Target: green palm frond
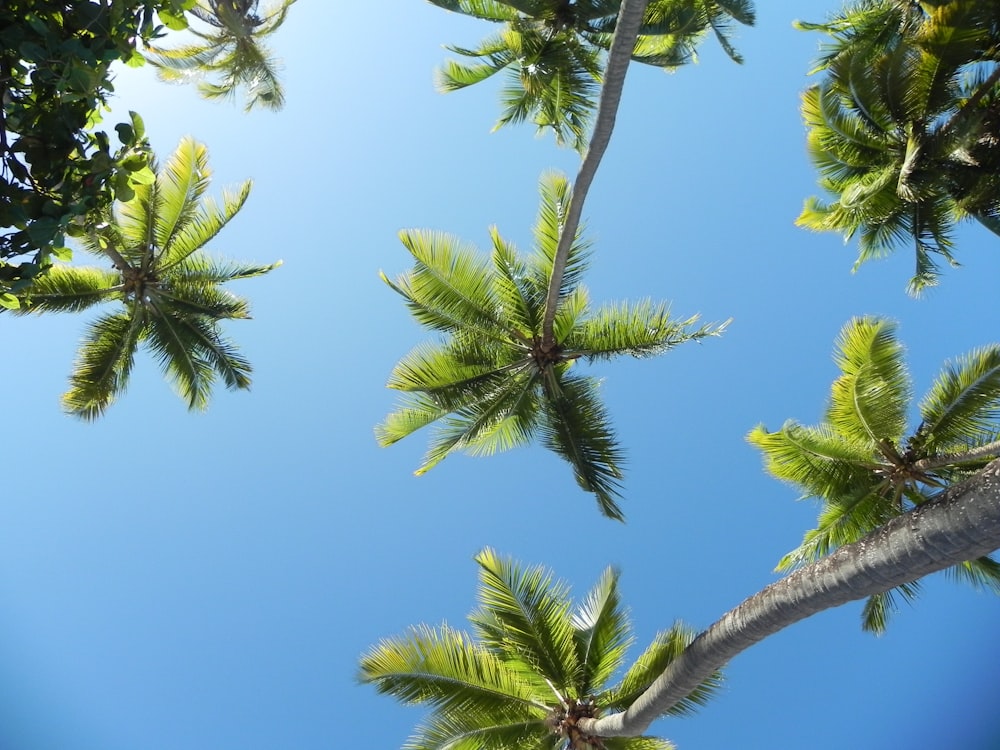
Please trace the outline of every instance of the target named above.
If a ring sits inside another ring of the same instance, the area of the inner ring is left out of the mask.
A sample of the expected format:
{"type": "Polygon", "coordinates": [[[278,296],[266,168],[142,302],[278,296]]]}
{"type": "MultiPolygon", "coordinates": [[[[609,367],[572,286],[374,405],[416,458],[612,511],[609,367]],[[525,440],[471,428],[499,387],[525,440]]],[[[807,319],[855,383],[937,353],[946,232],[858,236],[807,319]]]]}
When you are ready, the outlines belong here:
{"type": "Polygon", "coordinates": [[[970,584],[977,589],[987,590],[1000,594],[1000,563],[989,556],[985,556],[956,565],[946,571],[949,575],[956,579],[970,584]]]}
{"type": "Polygon", "coordinates": [[[413,393],[406,396],[397,408],[386,417],[375,429],[376,441],[383,447],[390,445],[429,425],[446,416],[451,412],[450,408],[442,407],[431,397],[423,393],[413,393]]]}
{"type": "Polygon", "coordinates": [[[404,703],[426,703],[446,711],[469,714],[485,711],[509,717],[544,717],[546,708],[533,697],[532,688],[500,658],[489,650],[472,642],[468,635],[445,626],[437,628],[417,626],[402,637],[383,640],[364,655],[360,662],[359,681],[375,685],[379,693],[392,695],[404,703]]]}
{"type": "Polygon", "coordinates": [[[761,424],[748,434],[747,440],[762,452],[766,471],[777,479],[790,483],[804,492],[803,497],[817,497],[832,500],[870,491],[879,480],[874,473],[880,465],[875,459],[872,448],[869,444],[847,441],[829,425],[805,426],[789,420],[778,432],[770,433],[761,424]]]}
{"type": "Polygon", "coordinates": [[[574,377],[563,374],[555,368],[549,368],[542,379],[546,395],[543,405],[543,422],[539,429],[545,445],[569,462],[580,487],[596,496],[601,513],[614,520],[625,520],[616,499],[620,494],[620,483],[624,458],[605,410],[597,394],[598,384],[595,379],[574,377]]]}
{"type": "Polygon", "coordinates": [[[842,373],[833,384],[826,418],[829,424],[849,441],[877,445],[884,441],[889,441],[898,446],[906,429],[906,412],[912,397],[910,381],[903,360],[903,350],[896,337],[895,325],[884,319],[868,317],[852,319],[842,330],[837,340],[834,358],[842,373]]]}
{"type": "Polygon", "coordinates": [[[630,623],[622,607],[618,590],[619,571],[607,567],[596,584],[573,614],[572,621],[581,673],[578,685],[583,695],[592,694],[602,687],[619,669],[632,642],[630,623]]]}
{"type": "Polygon", "coordinates": [[[500,22],[515,20],[518,16],[518,10],[510,4],[496,0],[428,0],[433,4],[443,9],[475,17],[483,20],[500,22]]]}
{"type": "Polygon", "coordinates": [[[551,572],[540,566],[523,567],[511,559],[501,557],[492,549],[486,548],[474,558],[480,567],[478,599],[479,608],[468,617],[477,634],[486,647],[509,664],[519,665],[523,675],[533,674],[535,690],[545,688],[547,680],[564,697],[575,684],[581,668],[575,646],[568,587],[563,583],[554,580],[551,572]]]}
{"type": "Polygon", "coordinates": [[[190,410],[202,410],[206,409],[215,374],[211,364],[204,355],[201,344],[201,337],[181,318],[154,307],[148,321],[147,341],[164,374],[173,385],[179,396],[185,400],[190,410]]]}
{"type": "Polygon", "coordinates": [[[47,312],[79,312],[102,302],[121,298],[121,275],[117,271],[92,268],[54,265],[47,272],[36,277],[20,308],[13,312],[20,314],[47,312]]]}
{"type": "MultiPolygon", "coordinates": [[[[554,172],[545,172],[541,178],[539,192],[541,197],[538,214],[533,229],[533,235],[538,254],[533,257],[533,275],[539,288],[547,289],[556,257],[558,245],[572,198],[572,187],[564,175],[554,172]]],[[[579,285],[588,267],[591,243],[584,239],[585,226],[580,224],[568,254],[559,297],[565,296],[579,285]]]]}
{"type": "Polygon", "coordinates": [[[400,232],[400,239],[417,262],[412,270],[391,281],[383,273],[382,278],[391,288],[406,299],[408,308],[420,324],[435,330],[448,331],[472,327],[484,333],[496,333],[503,328],[497,317],[498,305],[490,289],[491,274],[488,262],[479,256],[474,247],[444,233],[413,230],[400,232]]]}
{"type": "Polygon", "coordinates": [[[529,278],[529,266],[519,257],[515,248],[501,237],[494,226],[490,231],[493,249],[492,257],[494,269],[493,280],[494,290],[500,310],[504,319],[526,338],[535,332],[541,330],[543,319],[545,296],[545,289],[540,287],[529,278]]]}
{"type": "Polygon", "coordinates": [[[862,629],[880,636],[885,632],[891,615],[899,609],[896,599],[897,595],[911,605],[919,595],[921,587],[919,581],[913,581],[882,593],[874,595],[866,599],[862,612],[862,629]]]}
{"type": "MultiPolygon", "coordinates": [[[[156,169],[157,175],[154,185],[159,198],[155,205],[146,206],[154,225],[153,241],[158,248],[166,248],[173,244],[175,238],[199,213],[199,202],[204,196],[211,182],[211,170],[209,166],[207,148],[190,137],[184,137],[174,151],[163,164],[156,169]]],[[[129,210],[129,204],[125,204],[125,211],[129,210]]]]}
{"type": "Polygon", "coordinates": [[[916,438],[930,452],[956,451],[969,446],[970,439],[986,434],[995,427],[1000,406],[1000,346],[994,345],[977,349],[964,356],[947,363],[920,404],[921,425],[916,438]]]}
{"type": "Polygon", "coordinates": [[[635,357],[654,356],[665,352],[684,342],[697,341],[710,336],[718,336],[724,331],[728,322],[720,325],[708,324],[693,328],[698,320],[698,315],[679,321],[671,318],[668,304],[645,300],[632,303],[626,302],[603,306],[580,323],[565,339],[566,351],[591,359],[608,359],[625,354],[635,357]]]}
{"type": "MultiPolygon", "coordinates": [[[[164,270],[168,269],[190,257],[215,237],[230,220],[236,215],[246,202],[253,184],[249,180],[244,182],[234,191],[226,189],[222,191],[221,204],[211,198],[200,201],[197,210],[193,212],[189,219],[173,237],[169,245],[164,246],[164,256],[161,266],[164,270]]],[[[267,270],[273,269],[277,265],[270,265],[267,270]]]]}
{"type": "MultiPolygon", "coordinates": [[[[658,633],[653,641],[626,672],[619,684],[597,697],[598,702],[615,710],[626,710],[674,660],[678,658],[694,639],[695,632],[678,621],[669,630],[658,633]]],[[[668,713],[674,716],[685,716],[693,713],[708,702],[722,686],[722,676],[720,672],[716,672],[697,687],[686,698],[674,705],[668,713]]]]}
{"type": "Polygon", "coordinates": [[[546,750],[558,750],[561,740],[552,736],[544,718],[531,718],[515,717],[505,720],[501,717],[487,716],[450,712],[446,715],[436,714],[425,724],[418,727],[415,733],[404,746],[405,750],[509,750],[513,748],[542,748],[546,750]]]}
{"type": "Polygon", "coordinates": [[[532,391],[534,375],[523,370],[515,377],[494,379],[495,386],[482,396],[470,395],[468,405],[459,408],[455,403],[449,404],[449,415],[441,419],[431,438],[429,447],[423,463],[414,473],[418,476],[428,471],[454,452],[463,450],[475,455],[488,455],[526,444],[534,433],[537,408],[532,391]]]}
{"type": "Polygon", "coordinates": [[[129,313],[104,314],[89,325],[81,343],[70,379],[70,388],[62,397],[63,408],[68,412],[83,419],[92,420],[102,415],[118,394],[126,388],[133,364],[134,354],[144,332],[144,312],[140,309],[134,309],[129,313]]]}

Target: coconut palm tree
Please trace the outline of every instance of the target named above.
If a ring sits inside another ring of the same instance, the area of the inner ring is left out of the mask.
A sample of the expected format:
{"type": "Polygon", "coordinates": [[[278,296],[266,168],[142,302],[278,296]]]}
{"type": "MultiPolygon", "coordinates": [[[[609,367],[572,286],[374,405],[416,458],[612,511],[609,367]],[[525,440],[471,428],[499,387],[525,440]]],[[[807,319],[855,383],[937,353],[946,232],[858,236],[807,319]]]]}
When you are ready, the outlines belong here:
{"type": "MultiPolygon", "coordinates": [[[[639,750],[668,750],[674,746],[666,740],[650,737],[600,740],[580,730],[579,722],[626,708],[691,641],[692,633],[679,623],[660,633],[615,684],[633,637],[627,615],[620,602],[617,572],[609,567],[581,604],[574,609],[566,586],[541,567],[524,568],[486,548],[475,558],[480,567],[479,608],[468,617],[474,631],[470,634],[447,627],[416,626],[403,636],[384,640],[361,657],[359,679],[408,704],[429,704],[434,711],[405,746],[422,750],[441,749],[509,750],[516,748],[639,750]]],[[[670,709],[673,715],[686,715],[707,701],[720,686],[721,675],[715,669],[670,709]]]]}
{"type": "Polygon", "coordinates": [[[203,197],[211,178],[206,147],[186,137],[156,174],[155,181],[135,187],[135,198],[109,210],[101,227],[82,241],[85,251],[111,261],[112,269],[57,265],[38,278],[23,300],[19,313],[78,312],[103,303],[115,303],[118,310],[101,315],[88,326],[62,403],[69,413],[85,419],[97,419],[127,386],[136,350],[142,344],[149,348],[190,409],[205,409],[216,375],[231,389],[249,389],[251,365],[221,332],[220,320],[249,318],[248,301],[222,288],[224,282],[266,274],[279,264],[265,266],[213,260],[202,250],[240,210],[249,194],[251,182],[244,182],[235,192],[223,191],[221,204],[203,197]]]}
{"type": "MultiPolygon", "coordinates": [[[[802,545],[781,559],[777,570],[789,570],[825,556],[833,549],[856,542],[891,519],[928,502],[942,488],[967,479],[1000,454],[996,420],[1000,406],[1000,345],[985,347],[947,364],[919,405],[920,424],[907,431],[907,417],[912,399],[911,384],[893,322],[868,316],[851,320],[841,331],[834,357],[842,374],[834,381],[824,420],[819,426],[804,426],[791,420],[775,433],[758,425],[747,439],[762,451],[767,471],[777,478],[791,483],[807,497],[816,497],[823,503],[817,527],[806,534],[802,545]]],[[[1000,592],[1000,565],[987,556],[955,566],[951,572],[957,577],[1000,592]]],[[[863,628],[882,633],[892,606],[892,590],[869,597],[863,612],[863,628]]],[[[917,583],[906,583],[896,590],[908,600],[918,592],[917,583]]]]}
{"type": "Polygon", "coordinates": [[[660,674],[654,682],[623,711],[577,722],[581,732],[607,743],[607,739],[642,735],[654,720],[667,713],[693,689],[738,654],[771,635],[818,612],[872,596],[920,579],[925,576],[983,556],[1000,548],[1000,460],[996,460],[971,479],[949,487],[932,500],[894,518],[858,542],[842,546],[828,556],[799,569],[744,600],[698,636],[660,674]]]}
{"type": "MultiPolygon", "coordinates": [[[[583,152],[594,109],[594,98],[601,84],[604,53],[609,49],[617,24],[621,0],[585,0],[573,3],[566,0],[429,0],[440,7],[499,24],[501,28],[474,48],[451,46],[447,49],[473,61],[469,64],[448,60],[438,73],[438,88],[447,92],[473,85],[504,71],[507,75],[501,90],[502,113],[496,127],[532,119],[541,131],[551,128],[559,144],[568,144],[583,152]]],[[[731,22],[753,24],[754,16],[750,0],[650,0],[632,50],[632,60],[671,69],[694,60],[696,47],[709,29],[714,31],[728,54],[736,61],[742,61],[729,39],[731,22]]]]}
{"type": "Polygon", "coordinates": [[[554,346],[543,348],[544,305],[570,190],[565,178],[550,172],[541,180],[541,206],[534,230],[535,251],[525,259],[495,229],[491,231],[492,253],[489,259],[451,235],[415,230],[401,232],[401,240],[416,261],[414,268],[387,284],[402,296],[418,323],[444,335],[443,341],[418,346],[394,367],[387,386],[405,393],[401,406],[375,430],[379,443],[389,445],[427,425],[438,424],[425,460],[416,473],[423,474],[454,451],[488,454],[521,445],[538,435],[544,445],[569,462],[581,487],[595,495],[603,513],[619,520],[623,516],[615,500],[621,476],[622,454],[599,397],[597,380],[577,373],[580,361],[604,360],[623,355],[653,356],[686,342],[721,333],[722,326],[693,327],[697,318],[674,320],[665,304],[648,301],[607,305],[592,311],[587,291],[579,282],[587,266],[588,245],[578,232],[571,247],[554,320],[554,346]]]}
{"type": "Polygon", "coordinates": [[[284,103],[284,94],[277,74],[276,63],[260,40],[276,31],[284,21],[289,8],[296,0],[277,0],[276,6],[263,13],[259,13],[259,0],[198,0],[189,12],[210,28],[205,31],[190,26],[187,30],[199,40],[195,43],[171,49],[152,45],[147,47],[146,59],[157,68],[161,78],[170,81],[183,82],[209,75],[215,77],[213,81],[199,80],[198,89],[205,98],[230,98],[239,89],[244,89],[246,97],[246,111],[258,106],[274,110],[280,109],[284,103]]]}
{"type": "Polygon", "coordinates": [[[909,242],[915,248],[916,266],[909,290],[915,294],[937,281],[938,270],[934,255],[952,263],[952,233],[955,223],[970,218],[1000,234],[1000,64],[995,57],[1000,40],[1000,1],[957,0],[932,5],[883,1],[865,3],[829,24],[805,26],[826,31],[835,39],[819,64],[825,79],[804,93],[802,110],[809,130],[809,151],[821,174],[820,185],[836,198],[830,203],[810,198],[797,222],[802,227],[860,237],[858,264],[884,255],[909,242]]]}

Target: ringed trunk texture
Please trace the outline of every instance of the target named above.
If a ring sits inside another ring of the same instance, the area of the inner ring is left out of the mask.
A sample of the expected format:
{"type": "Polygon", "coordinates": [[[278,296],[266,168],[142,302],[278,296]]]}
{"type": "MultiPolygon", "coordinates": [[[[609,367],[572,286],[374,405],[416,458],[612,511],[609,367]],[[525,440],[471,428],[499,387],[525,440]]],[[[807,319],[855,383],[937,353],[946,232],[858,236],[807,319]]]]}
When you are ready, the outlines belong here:
{"type": "Polygon", "coordinates": [[[688,694],[703,680],[745,649],[784,628],[821,611],[882,592],[959,563],[983,556],[1000,548],[1000,459],[992,461],[980,474],[961,484],[951,487],[930,502],[892,520],[855,544],[848,545],[772,584],[742,602],[696,638],[685,650],[625,712],[580,722],[580,728],[588,734],[602,737],[642,735],[651,723],[688,694]]]}

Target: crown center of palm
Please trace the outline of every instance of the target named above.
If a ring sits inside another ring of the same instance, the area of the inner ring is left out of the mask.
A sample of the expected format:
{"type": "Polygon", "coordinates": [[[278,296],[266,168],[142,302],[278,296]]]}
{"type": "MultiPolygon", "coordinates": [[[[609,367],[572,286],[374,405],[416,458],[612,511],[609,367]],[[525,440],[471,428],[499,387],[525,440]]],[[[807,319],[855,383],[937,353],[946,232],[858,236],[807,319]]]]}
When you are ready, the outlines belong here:
{"type": "Polygon", "coordinates": [[[143,301],[147,299],[151,290],[156,288],[159,281],[158,277],[154,271],[129,266],[121,271],[122,275],[123,289],[126,296],[131,297],[139,301],[143,301]]]}
{"type": "Polygon", "coordinates": [[[567,740],[567,747],[571,750],[580,750],[601,749],[605,747],[598,737],[585,733],[579,728],[578,723],[581,719],[591,719],[597,717],[596,705],[592,699],[586,698],[580,700],[568,699],[566,703],[554,711],[549,720],[553,728],[553,732],[557,733],[567,740]]]}

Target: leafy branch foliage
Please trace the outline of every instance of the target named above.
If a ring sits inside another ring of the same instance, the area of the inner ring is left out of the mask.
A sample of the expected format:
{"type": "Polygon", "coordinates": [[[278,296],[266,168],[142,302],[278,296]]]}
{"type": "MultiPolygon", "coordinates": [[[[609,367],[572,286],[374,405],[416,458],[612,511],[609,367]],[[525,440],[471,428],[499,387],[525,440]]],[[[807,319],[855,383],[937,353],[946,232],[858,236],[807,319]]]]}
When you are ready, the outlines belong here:
{"type": "Polygon", "coordinates": [[[116,198],[127,201],[136,185],[151,180],[148,145],[134,121],[114,126],[121,146],[113,147],[107,132],[94,130],[106,108],[106,98],[113,90],[109,74],[111,62],[143,63],[135,47],[137,39],[149,40],[163,34],[164,25],[177,29],[185,27],[184,12],[195,0],[116,0],[112,2],[53,3],[46,0],[6,0],[0,7],[0,97],[3,103],[0,125],[0,306],[17,306],[17,294],[27,289],[35,277],[57,257],[69,258],[64,236],[79,229],[91,215],[99,214],[116,198]]]}

